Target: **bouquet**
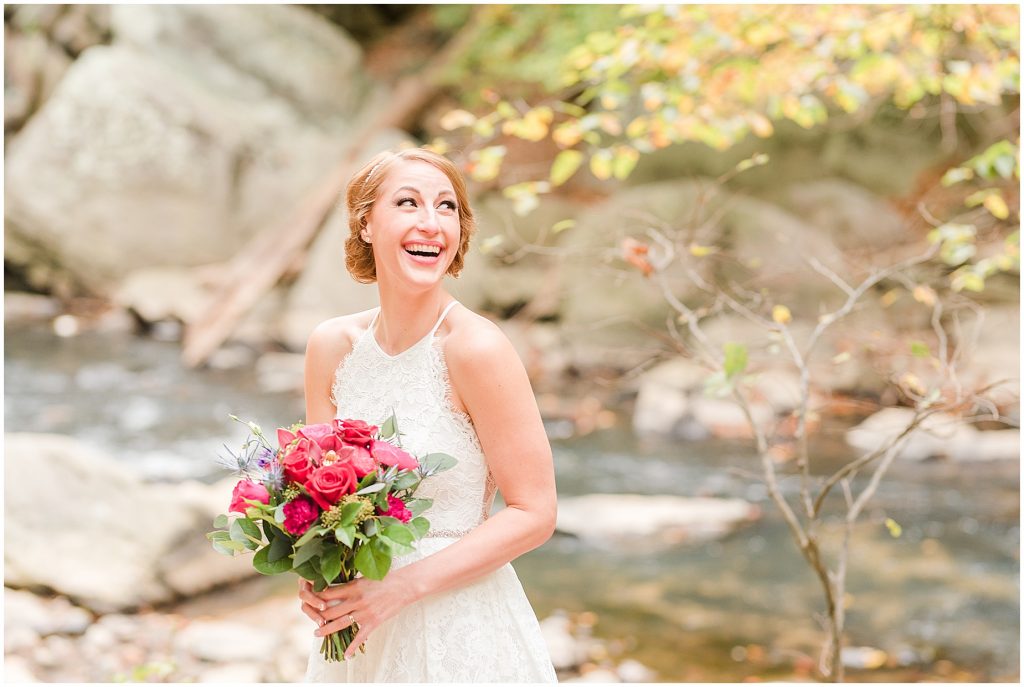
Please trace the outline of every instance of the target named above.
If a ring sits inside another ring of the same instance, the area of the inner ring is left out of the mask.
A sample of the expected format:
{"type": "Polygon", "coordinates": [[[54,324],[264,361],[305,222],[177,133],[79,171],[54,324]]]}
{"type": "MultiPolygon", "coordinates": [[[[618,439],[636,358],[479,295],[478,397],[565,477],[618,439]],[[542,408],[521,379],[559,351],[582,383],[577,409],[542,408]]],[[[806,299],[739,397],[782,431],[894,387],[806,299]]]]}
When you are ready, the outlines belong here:
{"type": "MultiPolygon", "coordinates": [[[[413,542],[426,535],[430,523],[421,515],[431,504],[431,500],[413,497],[423,479],[454,466],[456,459],[444,453],[430,453],[418,459],[402,449],[394,414],[379,428],[360,420],[348,419],[309,425],[297,424],[277,430],[277,448],[273,446],[256,423],[247,422],[250,432],[239,454],[230,451],[225,463],[243,477],[234,488],[228,514],[218,515],[214,522],[215,530],[206,534],[214,549],[229,556],[254,550],[253,565],[258,572],[269,575],[293,572],[312,582],[317,593],[330,585],[351,581],[358,574],[378,581],[388,573],[394,556],[413,552],[413,542]]],[[[341,661],[357,630],[355,625],[325,636],[320,650],[327,661],[341,661]]]]}

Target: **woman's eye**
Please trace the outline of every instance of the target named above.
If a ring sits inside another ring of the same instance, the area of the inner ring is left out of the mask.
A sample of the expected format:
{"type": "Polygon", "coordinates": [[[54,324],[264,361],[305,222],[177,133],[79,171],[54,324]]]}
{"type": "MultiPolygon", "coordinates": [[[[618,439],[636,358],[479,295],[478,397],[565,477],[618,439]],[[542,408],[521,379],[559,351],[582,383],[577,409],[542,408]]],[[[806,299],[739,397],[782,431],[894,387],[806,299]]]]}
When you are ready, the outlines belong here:
{"type": "Polygon", "coordinates": [[[414,199],[410,198],[401,198],[395,205],[402,206],[407,203],[411,203],[415,206],[415,202],[414,199]]]}
{"type": "Polygon", "coordinates": [[[442,206],[446,206],[451,210],[453,211],[457,209],[457,207],[454,201],[447,200],[442,202],[442,206]]]}

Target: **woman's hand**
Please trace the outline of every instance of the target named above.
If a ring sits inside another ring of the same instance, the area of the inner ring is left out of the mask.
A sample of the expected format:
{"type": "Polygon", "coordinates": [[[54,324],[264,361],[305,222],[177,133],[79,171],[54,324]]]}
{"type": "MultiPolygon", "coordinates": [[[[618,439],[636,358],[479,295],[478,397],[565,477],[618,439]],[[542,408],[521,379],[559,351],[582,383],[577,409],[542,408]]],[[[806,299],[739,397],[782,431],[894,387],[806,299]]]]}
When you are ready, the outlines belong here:
{"type": "Polygon", "coordinates": [[[389,618],[395,615],[404,607],[415,600],[415,594],[409,585],[404,583],[396,570],[380,581],[360,577],[345,584],[331,586],[318,593],[313,592],[310,583],[304,580],[300,583],[300,596],[303,600],[303,611],[321,626],[313,633],[319,638],[346,628],[354,623],[358,625],[358,630],[345,654],[346,658],[351,658],[360,645],[364,643],[373,631],[389,618]]]}

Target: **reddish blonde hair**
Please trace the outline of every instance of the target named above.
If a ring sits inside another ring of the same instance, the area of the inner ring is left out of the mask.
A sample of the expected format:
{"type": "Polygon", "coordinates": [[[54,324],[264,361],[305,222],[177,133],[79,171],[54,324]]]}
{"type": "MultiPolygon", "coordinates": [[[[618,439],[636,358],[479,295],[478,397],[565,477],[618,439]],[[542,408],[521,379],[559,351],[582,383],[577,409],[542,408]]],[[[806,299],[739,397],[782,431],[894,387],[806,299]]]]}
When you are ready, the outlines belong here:
{"type": "Polygon", "coordinates": [[[476,227],[464,179],[454,163],[438,153],[422,148],[410,148],[402,150],[382,152],[374,157],[350,179],[346,192],[346,201],[350,234],[345,244],[347,269],[355,280],[362,283],[374,283],[377,279],[372,246],[360,237],[371,209],[378,196],[383,181],[394,164],[403,160],[412,160],[424,162],[435,167],[445,174],[451,182],[457,200],[460,228],[460,243],[454,258],[446,273],[456,278],[463,267],[465,254],[476,227]]]}

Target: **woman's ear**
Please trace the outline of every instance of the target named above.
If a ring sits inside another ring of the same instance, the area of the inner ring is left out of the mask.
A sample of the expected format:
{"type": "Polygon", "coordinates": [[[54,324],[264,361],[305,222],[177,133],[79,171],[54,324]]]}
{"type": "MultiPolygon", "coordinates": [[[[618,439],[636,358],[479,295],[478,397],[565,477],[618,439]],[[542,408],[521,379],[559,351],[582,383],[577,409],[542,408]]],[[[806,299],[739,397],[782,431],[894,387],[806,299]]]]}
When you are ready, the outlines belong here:
{"type": "Polygon", "coordinates": [[[363,241],[368,244],[372,243],[372,233],[368,222],[365,227],[361,230],[360,235],[363,241]]]}

